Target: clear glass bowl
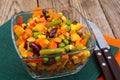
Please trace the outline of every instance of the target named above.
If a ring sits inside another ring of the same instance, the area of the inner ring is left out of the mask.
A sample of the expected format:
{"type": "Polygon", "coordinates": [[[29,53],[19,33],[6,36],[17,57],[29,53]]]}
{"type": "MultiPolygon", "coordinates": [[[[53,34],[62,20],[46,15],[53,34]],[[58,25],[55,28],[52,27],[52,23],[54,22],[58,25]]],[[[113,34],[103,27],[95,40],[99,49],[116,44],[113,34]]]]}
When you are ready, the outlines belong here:
{"type": "MultiPolygon", "coordinates": [[[[52,9],[57,15],[60,12],[62,12],[65,17],[70,20],[76,22],[76,21],[81,24],[82,24],[83,28],[82,29],[83,36],[84,34],[85,36],[86,32],[90,33],[90,35],[86,45],[87,46],[78,50],[73,50],[69,51],[66,53],[51,55],[47,55],[43,56],[39,55],[35,55],[31,57],[25,57],[21,56],[20,50],[17,48],[19,48],[17,44],[16,45],[16,41],[18,38],[15,34],[13,28],[14,30],[14,25],[19,24],[18,19],[21,15],[23,19],[22,23],[27,23],[28,19],[31,18],[33,13],[38,13],[39,11],[40,10],[36,11],[22,12],[13,16],[12,21],[11,29],[13,42],[16,50],[20,58],[23,63],[24,66],[28,72],[32,77],[32,78],[37,79],[46,79],[60,77],[68,75],[77,73],[78,72],[84,67],[88,60],[90,56],[93,52],[93,50],[95,47],[95,41],[89,25],[85,18],[82,15],[80,11],[75,8],[58,8],[56,9],[52,9]],[[48,61],[49,59],[49,64],[45,64],[44,62],[48,61]],[[67,60],[66,58],[65,56],[67,56],[67,60]],[[54,61],[53,59],[54,57],[54,61]],[[51,63],[50,61],[51,59],[51,63]]],[[[31,24],[27,24],[27,26],[29,25],[31,24]]],[[[22,49],[23,51],[26,49],[22,49]]],[[[55,53],[55,51],[52,52],[55,53]]],[[[48,10],[50,9],[45,9],[48,10]]],[[[69,44],[71,44],[70,42],[69,44]]],[[[60,14],[61,16],[61,13],[60,14]]]]}

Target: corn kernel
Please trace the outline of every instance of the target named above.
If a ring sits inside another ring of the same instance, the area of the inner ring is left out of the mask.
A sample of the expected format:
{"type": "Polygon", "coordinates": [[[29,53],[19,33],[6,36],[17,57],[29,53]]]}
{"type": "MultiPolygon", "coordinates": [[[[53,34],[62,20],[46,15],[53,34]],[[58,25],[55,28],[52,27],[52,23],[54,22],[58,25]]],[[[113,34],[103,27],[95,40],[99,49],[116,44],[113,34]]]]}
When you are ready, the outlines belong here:
{"type": "Polygon", "coordinates": [[[58,13],[61,18],[63,15],[63,14],[64,13],[60,12],[58,13]]]}
{"type": "Polygon", "coordinates": [[[27,24],[22,24],[23,29],[26,25],[27,24]]]}
{"type": "Polygon", "coordinates": [[[72,58],[73,60],[77,60],[79,58],[77,56],[73,56],[72,58]]]}
{"type": "Polygon", "coordinates": [[[42,39],[47,37],[45,36],[47,35],[38,35],[38,38],[42,38],[42,39]]]}
{"type": "Polygon", "coordinates": [[[86,49],[87,47],[86,46],[82,46],[82,49],[86,49]]]}
{"type": "Polygon", "coordinates": [[[36,41],[35,40],[35,38],[31,37],[30,36],[27,40],[27,41],[32,42],[36,41]]]}
{"type": "Polygon", "coordinates": [[[49,42],[46,38],[45,43],[48,44],[49,44],[49,42]]]}
{"type": "Polygon", "coordinates": [[[33,67],[36,67],[36,63],[31,63],[32,68],[33,67]]]}

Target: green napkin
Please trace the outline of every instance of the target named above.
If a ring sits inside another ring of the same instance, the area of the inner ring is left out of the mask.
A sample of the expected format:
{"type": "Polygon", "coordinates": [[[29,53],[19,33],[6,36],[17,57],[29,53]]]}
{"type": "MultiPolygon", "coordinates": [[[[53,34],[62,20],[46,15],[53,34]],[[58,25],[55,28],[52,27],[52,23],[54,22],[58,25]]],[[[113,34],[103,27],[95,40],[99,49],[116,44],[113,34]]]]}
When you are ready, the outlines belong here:
{"type": "MultiPolygon", "coordinates": [[[[35,80],[31,78],[31,77],[27,72],[22,64],[22,63],[15,49],[12,41],[11,32],[11,20],[7,21],[6,23],[1,26],[0,27],[0,80],[35,80]]],[[[93,54],[92,54],[90,58],[87,63],[81,71],[74,75],[71,75],[63,77],[51,79],[48,80],[96,80],[99,75],[100,75],[100,71],[97,65],[96,59],[95,58],[93,54]]],[[[118,48],[113,46],[111,46],[111,50],[110,50],[114,55],[118,50],[118,48]]]]}

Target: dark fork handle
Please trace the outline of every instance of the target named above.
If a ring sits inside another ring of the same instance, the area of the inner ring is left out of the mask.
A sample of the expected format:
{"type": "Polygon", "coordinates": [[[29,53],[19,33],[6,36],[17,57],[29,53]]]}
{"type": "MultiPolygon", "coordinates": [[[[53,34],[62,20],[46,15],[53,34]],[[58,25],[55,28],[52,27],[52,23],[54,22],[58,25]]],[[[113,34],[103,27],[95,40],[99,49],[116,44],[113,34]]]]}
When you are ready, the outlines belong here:
{"type": "Polygon", "coordinates": [[[98,62],[99,66],[102,71],[104,79],[107,80],[114,80],[111,73],[107,63],[105,60],[103,55],[101,51],[99,50],[95,50],[94,52],[94,56],[95,55],[98,62]]]}
{"type": "Polygon", "coordinates": [[[104,54],[103,55],[105,58],[108,64],[113,76],[114,76],[114,80],[120,80],[120,68],[113,55],[110,53],[108,48],[105,48],[101,49],[104,54]]]}

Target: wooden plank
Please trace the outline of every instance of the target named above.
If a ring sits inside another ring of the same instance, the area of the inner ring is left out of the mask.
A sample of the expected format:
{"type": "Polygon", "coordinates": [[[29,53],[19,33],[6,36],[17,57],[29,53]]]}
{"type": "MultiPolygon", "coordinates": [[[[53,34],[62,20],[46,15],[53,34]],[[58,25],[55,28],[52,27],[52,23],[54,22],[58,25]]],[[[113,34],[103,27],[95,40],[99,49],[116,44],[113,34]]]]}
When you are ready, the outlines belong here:
{"type": "Polygon", "coordinates": [[[0,3],[0,25],[4,23],[6,21],[11,18],[12,15],[21,11],[21,10],[24,11],[29,11],[33,9],[35,7],[37,7],[37,1],[35,0],[1,0],[0,3]]]}
{"type": "Polygon", "coordinates": [[[120,0],[99,0],[103,9],[107,19],[111,27],[114,34],[117,39],[120,39],[120,0]]]}
{"type": "Polygon", "coordinates": [[[99,3],[98,0],[70,0],[71,2],[70,1],[71,5],[72,6],[73,6],[81,10],[81,11],[85,17],[92,21],[96,23],[102,32],[102,33],[112,37],[114,37],[114,36],[108,22],[107,21],[107,20],[99,3]]]}
{"type": "Polygon", "coordinates": [[[39,6],[40,7],[45,9],[46,8],[53,8],[52,0],[38,0],[39,6]]]}
{"type": "Polygon", "coordinates": [[[70,0],[52,0],[54,8],[59,8],[68,7],[72,6],[70,4],[70,0]]]}

